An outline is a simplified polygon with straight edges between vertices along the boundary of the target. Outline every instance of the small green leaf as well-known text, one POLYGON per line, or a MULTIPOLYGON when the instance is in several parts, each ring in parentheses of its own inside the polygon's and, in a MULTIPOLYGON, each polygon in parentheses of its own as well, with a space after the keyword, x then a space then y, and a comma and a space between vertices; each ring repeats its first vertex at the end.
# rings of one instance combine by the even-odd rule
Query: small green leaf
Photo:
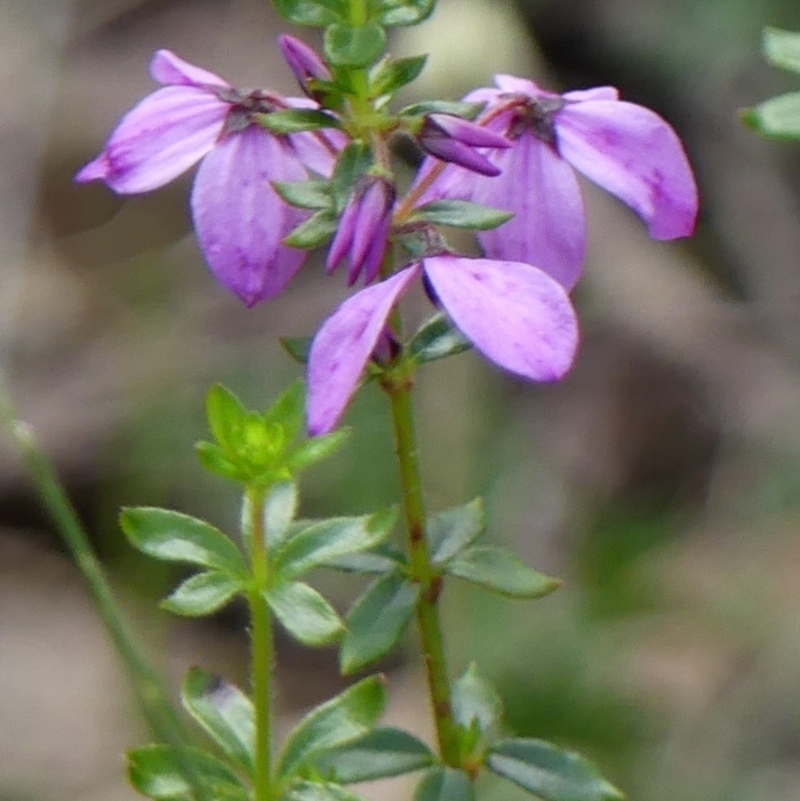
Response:
POLYGON ((766 136, 781 138, 796 139, 800 138, 800 92, 793 92, 771 98, 752 108, 744 110, 741 114, 743 121, 751 127, 766 136))
POLYGON ((326 566, 343 571, 370 574, 384 574, 398 568, 405 569, 407 562, 405 555, 400 549, 389 543, 382 543, 374 549, 363 553, 348 554, 334 559, 330 559, 326 562, 326 566))
POLYGON ((129 751, 127 755, 129 780, 134 789, 146 797, 162 801, 191 801, 195 796, 193 788, 185 774, 187 767, 191 770, 191 776, 209 796, 220 801, 247 801, 249 793, 236 776, 226 765, 214 757, 196 748, 185 747, 180 754, 173 747, 165 745, 150 745, 129 751))
POLYGON ((383 680, 379 677, 373 676, 356 683, 339 695, 311 711, 288 736, 278 763, 278 776, 285 777, 294 774, 302 762, 321 751, 344 745, 363 736, 372 729, 382 713, 386 703, 386 692, 383 680))
POLYGON ((331 183, 336 206, 340 210, 344 208, 357 180, 373 166, 373 158, 371 150, 367 143, 357 141, 351 143, 340 153, 332 176, 331 183))
POLYGON ((121 528, 133 546, 151 557, 166 561, 186 562, 244 577, 248 572, 243 556, 236 545, 222 532, 204 521, 170 510, 145 507, 123 509, 120 518, 121 528))
POLYGON ((287 386, 263 415, 263 424, 280 426, 283 431, 284 439, 287 444, 293 440, 302 430, 305 417, 305 403, 306 393, 305 382, 301 379, 297 379, 287 386))
POLYGON ((487 765, 493 772, 510 780, 545 801, 619 801, 624 796, 603 778, 593 764, 578 755, 541 740, 514 738, 502 741, 489 750, 487 765))
POLYGON ((255 115, 258 124, 276 134, 288 134, 327 128, 341 128, 341 123, 337 118, 321 110, 299 108, 301 109, 287 109, 255 115))
POLYGON ((464 200, 436 200, 427 203, 417 209, 413 215, 415 219, 420 219, 433 224, 473 230, 487 230, 497 228, 512 218, 514 213, 464 200))
POLYGON ((376 97, 393 94, 400 88, 410 83, 417 78, 424 68, 427 60, 427 55, 397 59, 385 59, 376 67, 372 77, 370 89, 372 95, 376 97))
POLYGON ((266 542, 271 548, 276 546, 286 535, 297 512, 298 504, 298 498, 297 485, 293 482, 280 482, 271 489, 265 501, 264 510, 264 523, 266 542))
POLYGON ((387 26, 408 26, 417 24, 425 20, 433 12, 436 0, 381 0, 380 5, 381 11, 380 22, 387 26))
POLYGON ((303 582, 278 583, 264 595, 274 614, 289 633, 300 642, 311 647, 319 647, 331 644, 340 637, 344 629, 343 623, 334 609, 319 592, 303 582))
POLYGON ((422 325, 415 334, 409 346, 410 353, 417 363, 424 363, 459 354, 471 348, 471 343, 451 323, 444 313, 438 313, 422 325))
POLYGON ((281 797, 281 801, 367 801, 363 797, 337 784, 305 781, 291 786, 285 794, 281 797))
POLYGON ((373 23, 357 26, 340 23, 329 26, 326 30, 324 36, 324 48, 326 56, 330 63, 337 66, 362 67, 369 66, 378 60, 385 49, 386 39, 385 30, 380 25, 373 23))
POLYGON ((496 691, 479 673, 476 666, 473 662, 455 683, 453 689, 453 710, 456 721, 464 730, 468 730, 476 723, 485 740, 492 740, 496 735, 503 718, 503 708, 502 701, 496 691))
POLYGON ((313 437, 303 442, 287 456, 287 467, 294 472, 313 465, 327 458, 338 450, 349 437, 351 432, 349 428, 341 428, 329 434, 313 437))
POLYGON ((302 337, 284 337, 279 339, 280 343, 289 356, 300 364, 306 365, 308 361, 311 345, 314 337, 308 336, 302 337))
POLYGON ((763 30, 763 47, 765 55, 772 64, 778 67, 795 72, 800 72, 800 33, 787 31, 775 28, 768 27, 763 30))
POLYGON ((283 243, 291 247, 299 249, 313 249, 322 245, 335 233, 339 222, 328 209, 318 212, 295 228, 289 235, 284 238, 283 243))
POLYGON ((218 571, 209 571, 194 575, 183 582, 159 605, 164 609, 178 615, 197 617, 208 615, 218 611, 230 602, 237 593, 244 591, 245 587, 243 580, 218 571))
POLYGON ((343 784, 347 784, 400 775, 422 769, 435 763, 436 758, 427 745, 408 732, 393 728, 377 728, 358 740, 345 746, 323 752, 314 762, 314 767, 320 775, 331 778, 343 784))
POLYGON ((290 21, 300 25, 323 27, 337 22, 345 17, 347 9, 343 5, 343 0, 274 0, 276 7, 280 14, 290 21))
POLYGON ((561 581, 545 575, 529 567, 515 555, 502 549, 491 547, 474 547, 459 553, 443 567, 446 573, 480 585, 504 595, 519 598, 533 599, 542 597, 552 592, 560 586, 561 581))
POLYGON ((374 581, 355 602, 346 618, 346 629, 340 653, 340 670, 346 675, 354 673, 392 650, 398 643, 413 614, 419 591, 418 584, 413 584, 395 571, 374 581))
POLYGON ((206 410, 209 427, 214 437, 222 448, 227 451, 235 451, 239 444, 239 432, 247 415, 247 411, 237 397, 229 390, 220 384, 216 384, 209 390, 206 400, 206 410))
POLYGON ((470 120, 474 120, 481 112, 486 105, 483 103, 473 103, 461 101, 424 101, 426 102, 417 103, 404 108, 399 112, 399 116, 419 116, 434 113, 450 114, 470 120))
POLYGON ((477 498, 465 505, 433 515, 428 519, 427 534, 433 556, 433 562, 438 565, 442 565, 476 540, 485 530, 486 525, 484 505, 481 498, 477 498))
POLYGON ((293 578, 325 563, 329 560, 351 553, 367 550, 381 543, 389 535, 397 520, 397 510, 393 508, 370 515, 354 517, 333 518, 316 522, 287 541, 274 555, 273 562, 275 573, 285 579, 293 578))
POLYGON ((300 208, 315 210, 327 209, 331 206, 330 185, 329 181, 315 180, 288 182, 273 181, 272 186, 282 199, 291 205, 300 208))
POLYGON ((251 701, 238 688, 222 679, 198 668, 193 668, 186 675, 182 689, 182 700, 185 708, 225 753, 241 765, 252 777, 254 770, 255 736, 255 715, 251 701))
POLYGON ((434 768, 427 773, 416 789, 414 796, 414 801, 474 801, 475 795, 474 784, 465 772, 445 766, 440 766, 434 768))

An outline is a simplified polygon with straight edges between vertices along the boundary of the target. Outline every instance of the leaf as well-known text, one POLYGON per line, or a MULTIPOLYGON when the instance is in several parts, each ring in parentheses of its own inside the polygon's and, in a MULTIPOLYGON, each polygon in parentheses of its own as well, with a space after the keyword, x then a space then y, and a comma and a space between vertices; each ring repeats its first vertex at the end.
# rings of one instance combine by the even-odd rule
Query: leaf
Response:
POLYGON ((311 647, 318 647, 330 644, 339 638, 344 629, 344 625, 336 612, 320 593, 305 583, 299 582, 278 583, 265 594, 266 600, 275 615, 287 631, 300 642, 311 647))
POLYGON ((365 735, 376 723, 383 711, 386 700, 386 691, 382 677, 372 676, 355 684, 336 697, 312 710, 292 731, 285 742, 278 764, 278 776, 286 777, 295 773, 302 762, 320 751, 344 745, 365 735))
POLYGON ((399 112, 399 116, 419 116, 434 113, 450 114, 470 120, 474 120, 481 112, 486 105, 483 103, 475 103, 460 101, 427 101, 409 105, 399 112))
POLYGON ((294 472, 313 465, 327 458, 340 448, 349 437, 351 432, 349 428, 341 428, 329 434, 313 437, 300 444, 287 458, 287 467, 294 472))
POLYGON ((427 534, 433 556, 433 562, 438 565, 443 564, 472 543, 485 531, 485 512, 482 498, 477 498, 465 505, 433 515, 428 519, 427 534))
POLYGON ((473 346, 450 321, 444 313, 438 313, 423 324, 415 334, 409 346, 410 353, 418 363, 425 363, 461 353, 469 349, 473 346))
POLYGON ((763 47, 764 53, 769 62, 778 67, 795 72, 800 72, 800 33, 787 31, 775 28, 768 27, 763 30, 763 47))
POLYGON ((315 210, 327 209, 331 206, 330 185, 329 181, 315 180, 289 182, 273 181, 272 186, 282 199, 291 205, 300 208, 315 210))
POLYGON ((444 766, 439 766, 428 772, 417 787, 414 796, 414 801, 474 801, 475 796, 474 785, 467 774, 462 771, 444 766))
POLYGON ((393 508, 365 516, 333 518, 316 522, 290 539, 274 554, 273 563, 275 573, 285 579, 293 578, 340 556, 369 549, 384 541, 391 531, 397 521, 397 510, 393 508))
POLYGON ((249 478, 246 472, 227 455, 224 449, 215 443, 205 442, 198 442, 195 446, 196 453, 203 467, 208 471, 226 478, 245 483, 249 478))
POLYGON ((266 498, 264 508, 264 524, 266 541, 269 547, 275 547, 286 535, 297 512, 298 502, 298 496, 297 485, 293 482, 280 482, 273 487, 266 498))
POLYGON ((328 209, 318 212, 295 228, 290 234, 283 239, 283 243, 291 247, 299 249, 313 249, 323 244, 335 233, 338 223, 336 219, 328 209))
POLYGON ((436 758, 427 745, 408 732, 394 728, 377 728, 358 740, 349 744, 335 749, 327 750, 314 760, 313 766, 322 776, 329 777, 339 783, 347 784, 400 775, 422 769, 435 763, 436 758))
POLYGON ((337 784, 305 781, 292 786, 282 797, 281 801, 365 801, 364 798, 337 784))
POLYGON ((513 217, 514 213, 464 200, 435 200, 420 206, 414 213, 414 218, 423 220, 429 223, 473 230, 487 230, 499 227, 513 217))
POLYGON ((160 560, 186 562, 227 572, 235 576, 246 577, 248 572, 243 556, 236 545, 222 532, 204 521, 170 510, 146 507, 123 509, 120 518, 121 528, 133 546, 147 555, 160 560))
POLYGON ((275 0, 275 5, 281 15, 290 21, 300 25, 304 25, 321 27, 332 24, 343 19, 347 9, 342 7, 342 0, 275 0))
POLYGON ((251 777, 254 773, 255 733, 255 714, 251 701, 234 685, 199 668, 192 668, 185 677, 182 689, 182 700, 185 708, 225 753, 245 769, 251 777))
POLYGON ((359 68, 369 66, 378 60, 385 49, 386 41, 386 32, 379 24, 371 23, 357 26, 341 23, 335 23, 326 28, 324 36, 324 49, 326 57, 331 64, 337 66, 346 66, 359 68))
POLYGON ((337 209, 342 209, 345 205, 357 180, 373 166, 373 157, 369 144, 357 141, 349 143, 340 154, 333 172, 331 183, 337 209))
POLYGON ((445 572, 485 587, 501 594, 513 597, 532 599, 542 597, 552 592, 560 586, 560 581, 545 575, 527 566, 515 555, 502 549, 491 547, 474 547, 459 553, 444 566, 445 572))
POLYGON ((382 0, 380 4, 381 10, 380 22, 387 26, 410 26, 423 21, 433 12, 436 0, 382 0))
POLYGON ((389 543, 383 543, 368 552, 349 554, 328 560, 325 566, 348 572, 371 574, 383 574, 399 568, 404 569, 407 565, 405 554, 397 547, 389 543))
POLYGON ((220 801, 247 801, 249 793, 236 776, 226 765, 214 757, 196 748, 186 747, 179 753, 173 747, 165 745, 149 745, 129 751, 127 755, 129 780, 134 789, 146 797, 167 801, 189 801, 194 798, 193 788, 186 776, 187 766, 191 771, 191 776, 209 796, 220 801))
POLYGON ((197 617, 212 614, 227 605, 237 594, 246 588, 243 581, 228 574, 217 571, 208 571, 191 576, 181 584, 160 604, 161 608, 178 615, 197 617))
POLYGON ((794 92, 770 98, 753 108, 744 110, 741 115, 744 122, 762 134, 773 137, 795 139, 800 138, 800 92, 794 92))
POLYGON ((541 740, 514 738, 502 741, 489 750, 487 765, 493 772, 512 781, 545 801, 619 801, 624 796, 603 778, 593 764, 578 755, 541 740))
POLYGON ((297 379, 288 385, 267 410, 263 413, 263 424, 268 425, 279 425, 283 431, 285 443, 289 443, 302 431, 305 417, 305 407, 306 389, 304 379, 297 379))
POLYGON ((503 716, 502 700, 496 691, 479 673, 476 666, 473 662, 453 686, 453 710, 456 721, 463 729, 468 730, 476 723, 480 731, 486 739, 492 739, 498 730, 503 716))
POLYGON ((308 361, 311 345, 314 337, 306 336, 304 337, 284 337, 279 339, 280 343, 289 356, 299 363, 305 365, 308 361))
POLYGON ((397 570, 371 583, 354 604, 346 618, 346 632, 343 638, 340 654, 340 670, 345 675, 354 673, 392 650, 400 640, 413 614, 419 591, 419 586, 408 581, 397 570))
POLYGON ((247 410, 232 392, 220 384, 216 384, 209 390, 206 400, 206 411, 209 427, 215 439, 227 451, 235 451, 239 444, 239 432, 247 415, 247 410))
POLYGON ((415 80, 423 70, 428 57, 424 55, 399 59, 385 59, 377 66, 371 80, 370 90, 372 95, 376 97, 393 94, 400 88, 415 80))
POLYGON ((287 109, 254 115, 258 124, 276 134, 288 134, 327 128, 341 128, 341 123, 337 118, 321 110, 299 108, 301 109, 287 109))

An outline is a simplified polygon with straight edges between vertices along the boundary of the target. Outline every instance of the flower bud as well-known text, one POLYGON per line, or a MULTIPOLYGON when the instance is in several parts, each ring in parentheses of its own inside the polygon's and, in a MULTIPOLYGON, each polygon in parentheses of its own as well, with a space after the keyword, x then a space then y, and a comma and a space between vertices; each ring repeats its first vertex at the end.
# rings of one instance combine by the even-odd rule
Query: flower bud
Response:
POLYGON ((279 46, 286 61, 296 78, 303 92, 312 99, 319 100, 318 94, 313 87, 313 81, 332 81, 332 75, 328 67, 317 53, 311 47, 301 40, 285 34, 278 37, 279 46))
POLYGON ((501 148, 511 147, 512 143, 503 136, 484 127, 453 115, 434 113, 425 117, 417 139, 422 149, 431 155, 444 161, 451 162, 470 170, 488 176, 496 176, 500 174, 500 169, 474 148, 480 147, 501 148))

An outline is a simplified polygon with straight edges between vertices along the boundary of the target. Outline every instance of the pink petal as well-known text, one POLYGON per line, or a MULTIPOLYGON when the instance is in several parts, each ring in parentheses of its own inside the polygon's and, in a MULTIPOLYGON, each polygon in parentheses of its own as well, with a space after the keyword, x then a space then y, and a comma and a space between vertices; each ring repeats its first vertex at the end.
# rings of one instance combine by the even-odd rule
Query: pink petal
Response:
POLYGON ((494 179, 478 178, 475 182, 471 199, 482 204, 514 212, 516 216, 498 228, 479 233, 479 239, 488 258, 524 262, 536 266, 550 275, 569 291, 577 282, 584 261, 586 241, 584 208, 577 181, 571 167, 548 145, 526 131, 520 137, 512 151, 493 151, 491 159, 502 171, 502 175, 494 179))
MULTIPOLYGON (((332 128, 305 132, 290 135, 289 139, 299 159, 305 167, 314 172, 325 177, 331 177, 339 152, 349 143, 349 137, 341 130, 332 128)), ((291 108, 300 108, 319 109, 319 104, 309 98, 287 97, 284 102, 291 108)))
POLYGON ((169 50, 162 49, 155 52, 150 63, 150 73, 153 79, 162 84, 169 85, 179 85, 200 87, 207 86, 216 86, 229 87, 230 85, 220 77, 213 73, 191 64, 185 61, 169 50))
POLYGON ((562 98, 567 101, 572 102, 583 102, 591 100, 608 100, 615 101, 619 99, 619 92, 615 87, 607 86, 597 87, 584 90, 574 90, 563 94, 562 98))
POLYGON ((191 204, 198 241, 212 270, 220 282, 239 296, 248 306, 279 293, 304 261, 305 252, 282 246, 281 241, 308 213, 287 206, 272 188, 270 181, 297 181, 306 177, 302 167, 282 140, 256 126, 250 126, 242 131, 227 135, 204 160, 198 171, 192 192, 191 204))
POLYGON ((400 272, 380 283, 367 287, 345 301, 322 326, 316 335, 309 354, 307 415, 308 431, 311 436, 327 433, 334 429, 356 389, 361 375, 385 328, 387 318, 398 299, 420 272, 420 267, 416 266, 400 272))
POLYGON ((566 105, 556 116, 559 147, 562 156, 589 178, 628 204, 647 222, 651 236, 658 239, 670 239, 691 234, 694 227, 698 203, 697 190, 690 166, 680 141, 672 128, 654 112, 632 103, 597 100, 566 105))
POLYGON ((77 180, 86 181, 102 177, 112 189, 123 194, 133 194, 149 191, 165 185, 197 162, 213 148, 221 131, 229 106, 202 89, 186 86, 161 88, 145 98, 125 115, 109 139, 102 155, 78 172, 77 180))
POLYGON ((527 95, 534 99, 542 97, 559 97, 556 93, 550 92, 541 88, 535 83, 529 80, 506 74, 496 74, 494 77, 495 83, 503 93, 523 94, 527 95))
POLYGON ((578 330, 576 317, 567 295, 561 285, 540 270, 521 262, 439 256, 426 258, 424 264, 425 271, 446 311, 458 328, 487 357, 505 369, 536 381, 552 381, 563 377, 572 364, 578 342, 578 330))

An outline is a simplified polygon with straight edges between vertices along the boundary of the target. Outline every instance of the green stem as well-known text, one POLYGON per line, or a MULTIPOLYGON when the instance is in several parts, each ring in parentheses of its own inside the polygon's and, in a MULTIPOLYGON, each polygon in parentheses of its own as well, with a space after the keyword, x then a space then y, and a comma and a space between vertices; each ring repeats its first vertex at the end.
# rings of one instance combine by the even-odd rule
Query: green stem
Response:
MULTIPOLYGON (((0 375, 0 419, 24 457, 36 489, 59 534, 69 550, 86 583, 91 598, 110 637, 124 665, 133 691, 142 712, 156 738, 173 746, 180 755, 184 752, 188 736, 176 710, 163 686, 161 678, 144 655, 131 632, 106 578, 102 567, 52 464, 37 442, 31 427, 18 419, 9 395, 0 375)), ((194 772, 190 760, 183 759, 184 767, 191 781, 194 772)), ((193 781, 198 797, 205 796, 197 782, 193 781)))
POLYGON ((452 714, 451 693, 438 606, 438 601, 441 588, 441 578, 434 570, 425 533, 425 512, 416 442, 412 403, 412 380, 407 377, 400 380, 386 382, 385 388, 390 398, 402 486, 404 509, 406 518, 410 566, 413 577, 419 583, 420 591, 416 614, 426 670, 430 697, 440 755, 445 762, 452 766, 460 766, 458 731, 452 714))
POLYGON ((264 518, 265 490, 261 488, 249 488, 247 492, 249 533, 252 545, 252 559, 253 587, 248 595, 251 614, 251 644, 252 661, 251 669, 253 696, 256 720, 256 756, 255 801, 269 801, 272 796, 272 702, 273 641, 271 614, 265 596, 268 587, 270 575, 269 556, 265 541, 264 518))

